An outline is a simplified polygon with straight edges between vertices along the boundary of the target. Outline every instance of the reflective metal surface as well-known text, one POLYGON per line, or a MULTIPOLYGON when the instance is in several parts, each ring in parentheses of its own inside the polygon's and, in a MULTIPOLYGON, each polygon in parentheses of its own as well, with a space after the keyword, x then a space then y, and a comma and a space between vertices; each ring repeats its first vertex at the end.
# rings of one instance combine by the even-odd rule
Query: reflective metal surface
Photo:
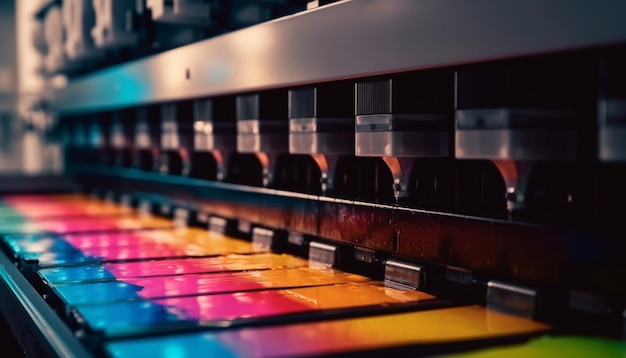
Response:
POLYGON ((585 1, 554 0, 539 6, 526 2, 502 2, 495 0, 484 0, 451 4, 445 1, 420 2, 397 0, 360 0, 341 2, 259 25, 160 54, 153 57, 100 71, 72 81, 56 98, 57 108, 62 112, 87 111, 199 96, 207 96, 289 86, 406 70, 473 62, 491 59, 621 43, 626 42, 626 24, 623 20, 624 4, 619 0, 607 0, 601 4, 585 1))

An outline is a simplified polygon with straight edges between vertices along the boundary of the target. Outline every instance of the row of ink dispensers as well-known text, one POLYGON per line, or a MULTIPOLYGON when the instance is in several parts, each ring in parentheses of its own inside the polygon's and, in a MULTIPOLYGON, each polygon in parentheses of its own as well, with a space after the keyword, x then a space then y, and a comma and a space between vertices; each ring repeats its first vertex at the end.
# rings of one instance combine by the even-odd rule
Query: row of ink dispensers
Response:
POLYGON ((61 116, 59 132, 66 149, 68 165, 83 163, 138 169, 174 175, 376 203, 395 204, 422 209, 484 217, 602 229, 606 231, 621 230, 619 208, 626 196, 622 184, 626 148, 623 143, 626 91, 622 49, 534 57, 449 68, 429 70, 207 98, 195 98, 95 113, 61 116))

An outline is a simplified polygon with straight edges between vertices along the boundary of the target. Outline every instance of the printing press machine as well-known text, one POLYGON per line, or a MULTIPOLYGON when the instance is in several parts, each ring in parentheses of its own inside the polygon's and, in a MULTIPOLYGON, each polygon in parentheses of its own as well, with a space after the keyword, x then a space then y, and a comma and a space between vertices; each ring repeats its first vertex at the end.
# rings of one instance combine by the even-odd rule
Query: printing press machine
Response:
MULTIPOLYGON (((207 356, 240 356, 455 355, 473 357, 510 354, 622 356, 626 351, 626 231, 620 212, 626 197, 626 26, 623 1, 472 1, 348 0, 310 5, 307 9, 249 26, 240 25, 200 41, 122 62, 107 66, 101 58, 112 55, 92 50, 109 40, 117 44, 141 41, 114 31, 85 32, 93 49, 81 59, 80 45, 60 58, 46 57, 49 71, 68 75, 68 84, 50 94, 50 114, 58 121, 54 131, 64 147, 65 168, 62 177, 0 177, 0 211, 11 206, 16 211, 0 218, 1 312, 27 356, 118 357, 143 354, 178 357, 207 356), (137 297, 85 302, 87 293, 75 293, 68 272, 112 271, 125 265, 176 259, 210 259, 230 255, 254 256, 289 255, 291 262, 275 268, 263 264, 208 271, 82 277, 92 284, 131 285, 144 293, 137 297), (314 308, 274 314, 179 320, 184 299, 201 297, 223 303, 220 315, 235 305, 223 295, 288 293, 303 298, 311 287, 327 287, 314 308), (187 293, 182 285, 166 297, 143 284, 173 278, 255 273, 262 276, 295 269, 308 272, 279 284, 187 293), (107 258, 105 251, 77 261, 48 261, 45 255, 66 249, 32 249, 44 239, 75 251, 81 233, 97 240, 138 233, 155 254, 107 258), (89 317, 101 303, 114 302, 137 312, 155 306, 168 320, 121 328, 89 325, 89 317), (380 304, 360 304, 356 294, 337 293, 346 303, 322 303, 330 286, 358 285, 369 281, 389 297, 380 304), (206 236, 198 251, 160 255, 161 244, 177 246, 187 238, 180 230, 206 236), (251 247, 210 251, 211 235, 226 236, 251 247), (56 202, 95 208, 88 211, 35 213, 56 202), (102 218, 121 221, 128 216, 133 224, 99 225, 102 218), (34 230, 19 228, 16 219, 36 223, 34 230), (316 270, 335 273, 331 282, 324 278, 316 270), (53 220, 85 224, 54 226, 53 220)), ((182 19, 166 6, 161 16, 170 24, 182 19)), ((51 1, 39 16, 45 20, 58 4, 51 1)), ((116 306, 121 320, 126 308, 116 306)))

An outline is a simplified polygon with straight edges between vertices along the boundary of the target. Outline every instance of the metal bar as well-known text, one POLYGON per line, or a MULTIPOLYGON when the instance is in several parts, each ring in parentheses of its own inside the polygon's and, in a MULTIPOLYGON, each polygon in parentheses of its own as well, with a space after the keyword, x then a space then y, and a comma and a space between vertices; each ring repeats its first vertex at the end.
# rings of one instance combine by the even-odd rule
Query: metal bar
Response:
POLYGON ((528 318, 534 318, 537 310, 538 302, 538 293, 535 289, 523 287, 499 281, 489 281, 487 285, 487 308, 516 315, 528 318))
POLYGON ((308 256, 311 267, 318 267, 328 268, 335 267, 337 263, 339 256, 338 247, 333 245, 326 244, 318 242, 311 242, 309 245, 309 252, 308 256))
POLYGON ((563 278, 561 273, 575 262, 589 268, 600 262, 617 264, 623 256, 624 250, 618 237, 608 236, 604 233, 553 226, 476 217, 397 206, 369 203, 262 188, 201 180, 179 176, 168 176, 131 169, 77 165, 69 168, 70 174, 87 186, 105 188, 113 182, 121 192, 133 192, 139 197, 146 194, 168 192, 170 200, 192 208, 200 208, 208 214, 233 219, 246 218, 248 226, 259 225, 276 230, 295 231, 323 239, 396 254, 400 257, 439 263, 472 271, 516 278, 536 283, 551 284, 563 278), (336 237, 337 227, 343 227, 342 235, 336 237), (595 247, 593 258, 588 257, 591 247, 595 247), (394 237, 398 240, 397 248, 391 244, 394 237), (309 221, 302 225, 305 217, 309 221))
POLYGON ((4 254, 0 252, 0 310, 6 318, 16 337, 25 351, 27 356, 46 357, 90 357, 93 355, 87 351, 57 315, 39 295, 23 276, 4 254))
POLYGON ((418 265, 413 265, 391 260, 387 260, 385 264, 385 285, 399 289, 419 290, 423 284, 424 268, 418 265))
POLYGON ((105 69, 69 82, 68 86, 55 94, 56 107, 61 113, 93 111, 188 98, 237 93, 411 70, 445 66, 511 57, 626 43, 625 1, 619 0, 590 1, 586 0, 501 1, 497 0, 456 1, 420 0, 359 0, 341 2, 296 14, 159 54, 155 56, 105 69))

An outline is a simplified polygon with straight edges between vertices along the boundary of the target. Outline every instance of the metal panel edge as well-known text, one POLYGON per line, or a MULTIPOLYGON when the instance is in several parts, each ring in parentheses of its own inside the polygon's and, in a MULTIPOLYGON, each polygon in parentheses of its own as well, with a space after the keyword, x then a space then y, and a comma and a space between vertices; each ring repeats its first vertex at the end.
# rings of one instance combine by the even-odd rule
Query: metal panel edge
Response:
POLYGON ((68 328, 43 300, 17 269, 13 266, 4 253, 0 253, 0 303, 0 309, 12 328, 14 333, 28 356, 71 357, 91 357, 92 355, 85 349, 68 328))
POLYGON ((61 112, 92 111, 202 96, 210 96, 358 77, 393 72, 451 65, 518 56, 626 43, 626 25, 622 15, 626 10, 626 3, 620 0, 593 2, 585 0, 515 1, 483 0, 472 1, 398 0, 360 0, 341 2, 272 21, 159 54, 148 58, 102 70, 72 81, 55 95, 56 107, 61 112))

